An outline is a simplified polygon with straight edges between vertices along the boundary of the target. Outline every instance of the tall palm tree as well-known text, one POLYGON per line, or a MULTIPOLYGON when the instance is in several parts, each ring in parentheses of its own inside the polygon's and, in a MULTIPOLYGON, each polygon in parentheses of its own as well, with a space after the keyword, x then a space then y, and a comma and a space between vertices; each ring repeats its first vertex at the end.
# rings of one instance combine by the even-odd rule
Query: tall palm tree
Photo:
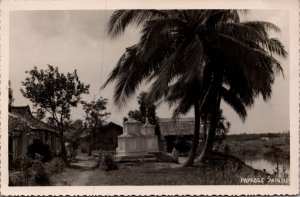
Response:
POLYGON ((253 104, 255 97, 261 94, 266 101, 271 95, 271 86, 274 81, 275 73, 282 70, 280 63, 274 58, 273 54, 285 57, 286 53, 279 40, 268 37, 268 29, 279 31, 278 27, 271 23, 258 21, 248 22, 240 22, 238 10, 120 10, 114 12, 110 19, 108 27, 109 33, 113 38, 122 33, 128 25, 133 23, 142 27, 140 42, 127 49, 108 78, 103 87, 113 81, 117 82, 114 95, 115 103, 120 106, 131 98, 141 83, 145 80, 152 83, 148 97, 156 101, 163 99, 173 105, 177 105, 173 115, 184 114, 194 107, 195 123, 193 144, 189 158, 185 165, 189 166, 193 164, 196 150, 198 145, 200 128, 200 115, 210 113, 210 126, 204 150, 201 155, 201 161, 205 160, 212 147, 216 130, 218 113, 220 109, 221 98, 228 102, 238 113, 243 119, 246 115, 244 108, 253 104))

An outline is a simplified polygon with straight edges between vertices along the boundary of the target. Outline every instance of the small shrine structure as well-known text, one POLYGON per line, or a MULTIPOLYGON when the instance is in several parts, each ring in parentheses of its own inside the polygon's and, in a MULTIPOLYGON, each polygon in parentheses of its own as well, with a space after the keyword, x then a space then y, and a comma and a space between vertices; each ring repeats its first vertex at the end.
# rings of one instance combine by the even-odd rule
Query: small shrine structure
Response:
POLYGON ((135 159, 155 159, 155 157, 152 153, 159 152, 158 147, 158 136, 155 135, 155 125, 151 125, 148 121, 142 126, 141 122, 133 119, 129 119, 129 120, 123 123, 123 134, 118 136, 118 145, 115 158, 117 161, 135 159))

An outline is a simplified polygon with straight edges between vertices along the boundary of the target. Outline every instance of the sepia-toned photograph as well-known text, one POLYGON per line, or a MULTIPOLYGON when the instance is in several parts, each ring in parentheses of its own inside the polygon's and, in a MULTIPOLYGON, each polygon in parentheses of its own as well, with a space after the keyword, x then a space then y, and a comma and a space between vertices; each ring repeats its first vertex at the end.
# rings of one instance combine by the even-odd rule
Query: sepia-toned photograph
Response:
POLYGON ((6 129, 1 128, 1 137, 7 142, 1 148, 1 161, 3 157, 7 163, 1 166, 1 173, 7 171, 7 188, 46 188, 50 191, 53 186, 82 186, 120 186, 201 186, 258 186, 296 186, 293 191, 298 191, 298 165, 292 168, 292 158, 298 158, 298 152, 291 155, 291 147, 298 148, 298 135, 297 125, 292 126, 292 112, 292 80, 296 81, 291 74, 298 72, 298 64, 292 65, 291 50, 299 50, 291 47, 291 9, 229 9, 196 7, 175 9, 156 8, 106 9, 17 9, 8 11, 8 51, 7 80, 0 79, 4 83, 6 100, 5 113, 1 113, 1 123, 5 120, 6 129), (297 71, 291 72, 291 66, 297 67, 297 71))

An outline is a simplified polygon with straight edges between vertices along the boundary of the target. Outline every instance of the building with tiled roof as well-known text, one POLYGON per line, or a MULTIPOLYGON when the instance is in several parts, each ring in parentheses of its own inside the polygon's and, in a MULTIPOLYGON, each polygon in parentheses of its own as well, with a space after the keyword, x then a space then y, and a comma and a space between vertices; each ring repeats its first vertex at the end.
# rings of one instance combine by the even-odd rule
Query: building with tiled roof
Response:
POLYGON ((9 116, 13 117, 17 117, 26 121, 29 127, 33 130, 44 130, 59 134, 58 133, 58 130, 48 124, 44 123, 44 122, 33 117, 29 106, 28 105, 26 106, 11 106, 10 109, 9 116))
MULTIPOLYGON (((160 138, 159 145, 161 150, 171 152, 174 146, 174 142, 179 138, 177 137, 184 136, 186 139, 191 140, 194 132, 194 128, 195 122, 194 117, 188 117, 186 118, 175 118, 177 119, 171 118, 160 118, 158 119, 158 123, 160 131, 160 138)), ((201 123, 201 127, 200 140, 201 140, 203 134, 202 131, 203 126, 201 123)))
POLYGON ((26 155, 28 146, 32 143, 34 139, 39 138, 42 142, 50 145, 54 153, 58 154, 60 150, 59 135, 58 131, 53 127, 47 124, 40 120, 38 120, 34 117, 33 117, 29 106, 9 106, 9 126, 8 130, 9 136, 9 151, 10 159, 13 159, 21 155, 26 155))
POLYGON ((192 135, 194 130, 194 125, 195 123, 194 118, 180 118, 176 119, 170 118, 161 118, 157 120, 160 128, 160 133, 162 136, 177 135, 192 135))

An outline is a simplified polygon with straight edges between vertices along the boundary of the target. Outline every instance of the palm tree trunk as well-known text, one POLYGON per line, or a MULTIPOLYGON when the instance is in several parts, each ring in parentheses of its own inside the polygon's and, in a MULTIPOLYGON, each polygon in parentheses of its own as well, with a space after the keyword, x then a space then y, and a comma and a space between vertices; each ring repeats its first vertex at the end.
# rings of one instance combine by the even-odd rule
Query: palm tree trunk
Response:
POLYGON ((194 101, 194 106, 195 122, 193 138, 192 145, 189 155, 188 159, 187 160, 184 164, 183 166, 188 167, 186 166, 191 166, 193 165, 196 153, 199 142, 200 124, 200 116, 199 101, 197 100, 194 101))
POLYGON ((214 139, 215 139, 216 131, 218 120, 218 115, 220 107, 221 97, 220 93, 218 91, 217 96, 216 102, 215 104, 212 115, 211 115, 209 131, 205 142, 205 145, 200 155, 198 160, 203 163, 206 161, 213 147, 214 139))

